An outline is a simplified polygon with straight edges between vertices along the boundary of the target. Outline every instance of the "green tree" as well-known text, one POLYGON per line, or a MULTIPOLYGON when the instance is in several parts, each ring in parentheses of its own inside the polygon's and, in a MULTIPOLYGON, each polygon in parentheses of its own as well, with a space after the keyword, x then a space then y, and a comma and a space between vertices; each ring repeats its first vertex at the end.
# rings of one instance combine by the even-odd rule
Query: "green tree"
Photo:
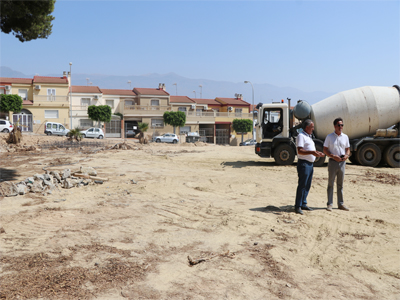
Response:
POLYGON ((111 120, 112 114, 111 107, 107 105, 100 105, 98 106, 94 105, 90 105, 92 106, 88 106, 88 110, 87 110, 89 118, 94 121, 98 121, 99 123, 99 128, 100 126, 100 122, 110 122, 111 120))
POLYGON ((253 121, 249 119, 234 119, 232 123, 232 126, 235 132, 242 135, 242 139, 241 140, 243 143, 243 134, 250 132, 252 132, 253 128, 253 121))
POLYGON ((22 105, 23 101, 21 97, 18 95, 14 95, 10 94, 6 95, 5 94, 1 94, 0 101, 0 111, 5 112, 10 112, 8 111, 16 112, 20 112, 22 109, 22 105))
POLYGON ((68 140, 72 142, 74 139, 78 142, 80 142, 82 139, 82 133, 80 131, 79 127, 76 127, 76 128, 69 131, 67 135, 68 139, 68 140))
POLYGON ((148 131, 149 125, 150 124, 146 123, 139 122, 138 124, 138 128, 140 132, 139 135, 139 142, 142 144, 147 143, 147 142, 144 137, 144 132, 148 131))
POLYGON ((5 0, 1 0, 0 9, 0 25, 1 31, 7 34, 12 33, 22 42, 43 38, 47 39, 52 32, 52 22, 55 18, 50 14, 53 12, 55 0, 25 1, 5 0))
POLYGON ((178 111, 177 112, 173 111, 166 111, 165 113, 164 111, 163 117, 164 123, 169 125, 173 126, 174 130, 174 134, 175 132, 175 128, 184 126, 186 122, 186 115, 184 112, 178 111))

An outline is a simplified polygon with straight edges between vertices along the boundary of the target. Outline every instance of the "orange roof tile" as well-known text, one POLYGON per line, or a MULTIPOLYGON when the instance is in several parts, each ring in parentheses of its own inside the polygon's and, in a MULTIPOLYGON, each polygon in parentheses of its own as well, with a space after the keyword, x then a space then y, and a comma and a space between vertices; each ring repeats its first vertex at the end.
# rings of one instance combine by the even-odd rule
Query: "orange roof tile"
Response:
POLYGON ((68 80, 67 77, 54 77, 38 76, 34 76, 33 81, 33 83, 47 83, 64 84, 68 84, 68 80))
POLYGON ((191 104, 196 102, 190 98, 186 96, 170 96, 170 103, 189 103, 191 104))
POLYGON ((215 100, 219 102, 224 105, 229 105, 244 106, 248 106, 251 104, 243 100, 235 98, 221 98, 217 97, 215 100))
POLYGON ((103 94, 106 95, 119 95, 132 96, 136 96, 136 94, 135 92, 131 90, 121 89, 100 89, 103 94))
POLYGON ((99 87, 97 86, 72 86, 72 92, 75 93, 92 93, 90 94, 97 93, 101 93, 101 91, 99 87))
POLYGON ((0 77, 0 83, 3 84, 13 84, 11 83, 20 84, 32 84, 32 79, 28 78, 16 78, 0 77))
POLYGON ((162 89, 146 88, 134 88, 134 92, 135 92, 139 95, 152 95, 167 96, 170 94, 168 93, 162 89))
POLYGON ((221 103, 218 102, 214 99, 194 99, 194 101, 198 104, 203 104, 212 105, 221 106, 221 103))

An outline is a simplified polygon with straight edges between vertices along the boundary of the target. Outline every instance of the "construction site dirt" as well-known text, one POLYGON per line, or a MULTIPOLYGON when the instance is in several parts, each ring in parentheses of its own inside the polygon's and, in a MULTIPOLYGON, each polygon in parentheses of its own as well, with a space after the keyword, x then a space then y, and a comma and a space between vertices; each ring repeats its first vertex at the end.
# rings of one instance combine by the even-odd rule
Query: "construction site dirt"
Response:
POLYGON ((73 146, 64 145, 65 136, 23 135, 20 146, 7 146, 1 133, 0 156, 0 183, 9 182, 16 184, 34 176, 62 174, 68 168, 72 177, 89 179, 88 184, 58 185, 49 192, 28 192, 23 195, 0 197, 0 299, 318 299, 400 299, 400 202, 400 169, 382 167, 372 168, 347 163, 344 188, 345 203, 351 211, 338 210, 336 205, 331 213, 326 210, 327 194, 327 167, 316 168, 308 202, 313 211, 305 211, 303 215, 295 214, 293 208, 297 184, 296 163, 289 166, 277 166, 272 159, 263 159, 255 155, 253 147, 235 147, 200 143, 164 144, 153 143, 141 145, 135 140, 112 139, 75 141, 73 146), (97 174, 86 174, 88 168, 94 169, 97 174))

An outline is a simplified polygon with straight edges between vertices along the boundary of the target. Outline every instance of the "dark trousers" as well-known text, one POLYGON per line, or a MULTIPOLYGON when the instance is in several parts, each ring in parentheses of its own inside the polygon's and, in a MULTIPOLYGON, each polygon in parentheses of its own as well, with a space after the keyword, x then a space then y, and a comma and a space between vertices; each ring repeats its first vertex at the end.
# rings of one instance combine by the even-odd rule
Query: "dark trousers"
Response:
POLYGON ((295 207, 301 207, 307 205, 307 197, 311 186, 313 174, 313 163, 305 160, 299 159, 297 163, 298 181, 298 185, 296 194, 295 207))

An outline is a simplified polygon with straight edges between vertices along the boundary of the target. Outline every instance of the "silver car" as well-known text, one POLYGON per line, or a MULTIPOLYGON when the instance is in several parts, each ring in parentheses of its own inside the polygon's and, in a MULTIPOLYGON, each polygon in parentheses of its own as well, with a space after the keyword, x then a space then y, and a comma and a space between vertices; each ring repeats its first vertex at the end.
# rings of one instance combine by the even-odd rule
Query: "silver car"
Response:
POLYGON ((175 144, 179 142, 179 137, 175 134, 170 133, 166 133, 161 136, 157 136, 154 138, 155 142, 160 143, 160 142, 173 143, 175 144))
POLYGON ((103 139, 104 137, 104 132, 99 128, 90 128, 88 129, 80 132, 84 138, 94 138, 103 139))

